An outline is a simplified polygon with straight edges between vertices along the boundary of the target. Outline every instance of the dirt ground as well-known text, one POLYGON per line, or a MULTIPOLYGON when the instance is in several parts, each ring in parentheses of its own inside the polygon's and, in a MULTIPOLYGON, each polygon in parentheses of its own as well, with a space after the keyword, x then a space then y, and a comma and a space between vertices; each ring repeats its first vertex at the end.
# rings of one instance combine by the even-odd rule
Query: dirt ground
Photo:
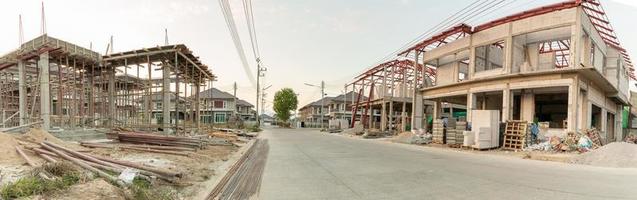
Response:
POLYGON ((75 200, 80 199, 103 200, 125 200, 126 198, 125 194, 123 190, 117 187, 110 184, 102 179, 95 179, 88 182, 72 186, 68 189, 63 191, 57 191, 52 194, 44 196, 45 195, 38 195, 26 199, 39 200, 75 200))
MULTIPOLYGON (((22 135, 12 135, 0 133, 0 179, 0 185, 15 181, 26 174, 31 169, 21 157, 15 152, 15 146, 22 146, 28 156, 38 165, 46 162, 28 149, 29 146, 35 147, 38 142, 47 141, 65 146, 69 148, 90 154, 110 157, 116 159, 130 161, 149 166, 181 172, 184 176, 175 183, 169 183, 158 180, 157 183, 164 186, 169 186, 177 192, 180 199, 187 199, 201 188, 200 184, 217 175, 215 170, 240 148, 232 145, 222 146, 208 146, 195 152, 191 152, 189 156, 174 155, 139 151, 126 149, 90 148, 83 147, 76 143, 63 141, 46 132, 37 129, 33 129, 22 135)), ((37 196, 31 197, 35 199, 124 199, 124 193, 118 188, 101 179, 96 179, 91 181, 75 185, 62 193, 54 192, 51 197, 44 198, 37 196)), ((241 146, 241 141, 234 141, 241 146)))

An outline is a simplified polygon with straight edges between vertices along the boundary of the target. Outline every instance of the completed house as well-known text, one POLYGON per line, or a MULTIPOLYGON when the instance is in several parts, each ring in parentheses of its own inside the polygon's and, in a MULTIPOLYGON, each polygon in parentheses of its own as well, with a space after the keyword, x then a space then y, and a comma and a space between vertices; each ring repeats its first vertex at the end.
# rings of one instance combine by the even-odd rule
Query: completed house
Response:
POLYGON ((201 114, 201 119, 203 123, 223 124, 228 122, 232 115, 236 112, 241 119, 245 121, 254 121, 254 114, 253 105, 243 100, 237 98, 231 94, 220 90, 216 88, 212 88, 207 90, 200 92, 201 114))

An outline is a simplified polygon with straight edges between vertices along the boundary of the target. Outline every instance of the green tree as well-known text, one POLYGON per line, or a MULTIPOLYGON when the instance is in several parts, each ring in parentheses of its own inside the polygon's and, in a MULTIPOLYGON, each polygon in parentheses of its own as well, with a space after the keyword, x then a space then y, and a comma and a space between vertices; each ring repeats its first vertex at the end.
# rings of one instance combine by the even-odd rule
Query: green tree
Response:
POLYGON ((298 100, 296 95, 294 91, 290 88, 284 88, 278 91, 277 91, 274 97, 274 104, 273 108, 276 113, 277 118, 282 121, 286 122, 290 117, 291 115, 290 111, 294 110, 297 108, 298 100))

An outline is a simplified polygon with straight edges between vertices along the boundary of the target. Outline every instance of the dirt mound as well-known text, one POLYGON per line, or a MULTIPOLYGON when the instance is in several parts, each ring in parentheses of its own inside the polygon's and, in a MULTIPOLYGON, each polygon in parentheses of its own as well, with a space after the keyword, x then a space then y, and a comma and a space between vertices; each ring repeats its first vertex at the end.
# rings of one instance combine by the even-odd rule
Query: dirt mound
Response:
POLYGON ((21 158, 16 151, 15 147, 19 145, 18 144, 14 137, 14 136, 4 133, 0 132, 0 159, 4 164, 6 160, 7 161, 13 162, 14 161, 19 161, 21 158))
POLYGON ((576 157, 572 161, 572 163, 579 164, 591 165, 596 166, 613 167, 626 168, 637 168, 637 145, 629 143, 623 142, 616 142, 603 146, 598 149, 582 154, 576 157))
POLYGON ((64 144, 65 142, 59 139, 47 132, 41 129, 31 128, 27 133, 23 135, 24 138, 38 143, 45 141, 46 141, 58 144, 64 144))

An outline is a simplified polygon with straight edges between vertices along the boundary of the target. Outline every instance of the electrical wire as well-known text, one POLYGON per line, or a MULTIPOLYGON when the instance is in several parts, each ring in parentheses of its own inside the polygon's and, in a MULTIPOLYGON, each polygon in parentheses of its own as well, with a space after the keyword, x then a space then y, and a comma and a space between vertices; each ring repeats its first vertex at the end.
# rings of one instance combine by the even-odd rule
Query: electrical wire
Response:
POLYGON ((253 55, 254 53, 255 60, 260 60, 260 54, 257 37, 256 33, 256 29, 254 24, 254 18, 251 0, 243 0, 244 13, 246 18, 246 21, 248 29, 252 47, 253 55))
POLYGON ((497 0, 486 0, 484 1, 476 1, 463 8, 459 11, 455 13, 428 30, 409 42, 404 45, 398 49, 394 51, 389 54, 362 71, 359 74, 381 63, 396 57, 396 54, 405 49, 409 47, 414 45, 425 38, 430 36, 441 31, 449 28, 455 25, 467 16, 473 14, 477 12, 483 12, 491 7, 490 5, 497 0))
POLYGON ((227 27, 233 40, 233 42, 241 60, 244 71, 252 85, 256 88, 256 80, 253 74, 250 69, 240 38, 237 29, 228 0, 219 0, 219 3, 226 22, 227 27))

